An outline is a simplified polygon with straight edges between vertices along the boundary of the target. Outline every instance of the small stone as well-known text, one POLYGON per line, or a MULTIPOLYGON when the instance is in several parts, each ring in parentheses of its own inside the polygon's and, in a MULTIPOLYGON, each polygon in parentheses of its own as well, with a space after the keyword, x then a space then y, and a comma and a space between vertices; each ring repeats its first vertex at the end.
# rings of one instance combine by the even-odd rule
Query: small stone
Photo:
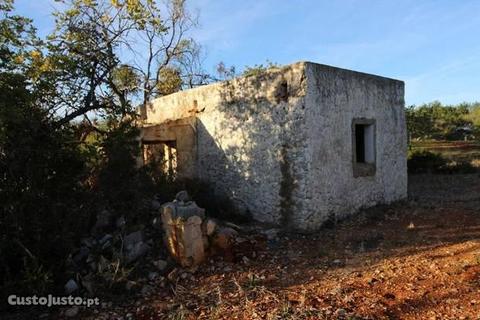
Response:
POLYGON ((153 227, 157 228, 161 228, 162 224, 162 222, 160 218, 159 217, 155 217, 154 219, 153 217, 152 223, 153 227))
POLYGON ((111 214, 108 210, 103 210, 97 214, 96 221, 94 228, 96 230, 104 228, 110 226, 111 222, 112 215, 111 214))
POLYGON ((108 234, 104 235, 99 241, 99 244, 103 246, 105 246, 105 244, 110 242, 113 238, 114 237, 110 234, 108 234))
POLYGON ((92 248, 95 242, 95 240, 91 238, 84 238, 83 240, 82 238, 81 244, 89 248, 92 248))
POLYGON ((237 244, 243 243, 247 241, 247 239, 241 237, 237 237, 235 240, 237 244))
POLYGON ((346 316, 346 312, 347 313, 345 309, 339 308, 341 309, 337 309, 335 313, 337 317, 344 318, 346 316))
POLYGON ((66 310, 65 311, 64 315, 69 318, 77 316, 77 315, 79 312, 79 308, 78 306, 74 306, 66 310))
POLYGON ((345 265, 345 264, 342 260, 338 259, 334 259, 336 260, 333 260, 332 264, 335 266, 336 266, 340 267, 345 265))
POLYGON ((241 228, 239 225, 229 222, 225 222, 225 224, 226 226, 234 229, 238 231, 242 230, 242 226, 241 228))
POLYGON ((168 264, 165 260, 160 260, 162 259, 155 261, 153 261, 153 265, 160 271, 164 271, 166 268, 168 264))
POLYGON ((156 279, 158 277, 158 273, 156 272, 149 272, 148 277, 148 278, 150 281, 156 279))
POLYGON ((75 280, 71 279, 65 284, 64 288, 66 293, 66 294, 70 294, 74 292, 79 289, 79 287, 75 280))
POLYGON ((175 200, 183 202, 188 202, 190 201, 190 197, 187 191, 183 190, 183 191, 178 192, 175 197, 175 200))
POLYGON ((133 262, 137 260, 148 252, 150 248, 148 245, 142 242, 140 242, 135 244, 133 248, 130 248, 127 252, 126 258, 126 262, 129 263, 133 262))
POLYGON ((127 249, 132 247, 136 244, 143 241, 144 239, 144 235, 143 231, 139 230, 140 231, 133 232, 124 237, 124 245, 127 249))
POLYGON ((88 257, 90 251, 87 246, 82 246, 79 250, 75 255, 73 258, 73 259, 77 264, 80 263, 88 257))
POLYGON ((215 221, 211 219, 209 219, 206 223, 206 232, 207 236, 211 236, 215 231, 217 227, 217 225, 215 221))
POLYGON ((119 228, 123 228, 126 224, 126 220, 124 216, 120 216, 116 221, 116 227, 119 228))

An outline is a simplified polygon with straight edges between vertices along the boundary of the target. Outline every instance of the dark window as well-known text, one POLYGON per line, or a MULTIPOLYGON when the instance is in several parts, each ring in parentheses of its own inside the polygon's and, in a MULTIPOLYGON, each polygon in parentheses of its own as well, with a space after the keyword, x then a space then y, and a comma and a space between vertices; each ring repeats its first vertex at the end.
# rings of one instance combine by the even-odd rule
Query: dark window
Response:
POLYGON ((353 169, 355 177, 374 175, 376 170, 376 157, 375 119, 358 118, 353 120, 352 125, 352 141, 353 169))
POLYGON ((356 162, 359 163, 364 163, 365 161, 365 125, 361 124, 356 124, 355 127, 355 138, 356 146, 355 144, 356 152, 356 162))

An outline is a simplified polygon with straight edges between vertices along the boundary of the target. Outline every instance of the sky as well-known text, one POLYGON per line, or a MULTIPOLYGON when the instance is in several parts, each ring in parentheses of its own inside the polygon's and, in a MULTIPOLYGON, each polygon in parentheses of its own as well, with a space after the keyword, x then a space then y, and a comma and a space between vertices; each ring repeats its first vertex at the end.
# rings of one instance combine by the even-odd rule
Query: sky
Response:
MULTIPOLYGON (((235 65, 239 71, 246 67, 271 61, 282 65, 300 61, 310 61, 379 75, 406 81, 406 105, 419 104, 438 100, 446 104, 480 101, 480 0, 254 0, 187 0, 188 6, 199 14, 199 27, 191 34, 204 48, 206 71, 213 73, 220 60, 228 66, 235 65)), ((47 35, 53 28, 52 10, 56 5, 53 0, 16 0, 17 12, 34 19, 40 35, 47 35)))

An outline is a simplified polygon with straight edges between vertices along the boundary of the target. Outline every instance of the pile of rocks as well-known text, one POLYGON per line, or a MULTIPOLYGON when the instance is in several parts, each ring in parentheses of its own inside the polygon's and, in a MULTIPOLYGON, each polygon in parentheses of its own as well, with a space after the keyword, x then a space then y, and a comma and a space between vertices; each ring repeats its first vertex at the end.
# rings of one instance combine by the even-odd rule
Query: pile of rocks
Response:
MULTIPOLYGON (((79 247, 70 256, 68 262, 71 278, 66 281, 64 288, 66 294, 77 294, 86 293, 93 296, 106 287, 115 284, 122 284, 129 289, 128 281, 132 276, 125 271, 134 269, 142 269, 143 274, 136 273, 135 277, 142 276, 147 279, 150 272, 165 272, 168 267, 165 251, 161 242, 154 239, 161 238, 160 231, 146 220, 144 224, 129 225, 127 219, 123 216, 117 217, 106 209, 97 214, 96 222, 91 231, 90 236, 82 239, 79 247), (124 268, 125 274, 119 276, 119 272, 124 268)), ((156 216, 160 207, 155 199, 144 208, 156 216)))
POLYGON ((80 246, 71 256, 69 263, 72 276, 65 284, 65 290, 67 294, 83 291, 91 295, 95 294, 98 288, 106 283, 110 285, 114 282, 122 282, 127 290, 144 286, 155 280, 161 279, 176 261, 181 267, 194 267, 203 262, 208 256, 220 252, 228 256, 230 249, 238 235, 237 231, 229 227, 221 227, 217 221, 206 217, 205 210, 199 207, 190 198, 186 190, 178 193, 173 201, 162 205, 156 200, 152 201, 150 207, 153 217, 153 224, 137 226, 138 230, 132 229, 123 216, 115 219, 111 213, 106 210, 98 213, 96 223, 92 229, 91 236, 83 239, 80 246), (135 276, 141 279, 132 279, 132 275, 118 276, 118 269, 123 267, 127 270, 141 269, 143 274, 135 276), (169 253, 171 258, 166 257, 169 253))

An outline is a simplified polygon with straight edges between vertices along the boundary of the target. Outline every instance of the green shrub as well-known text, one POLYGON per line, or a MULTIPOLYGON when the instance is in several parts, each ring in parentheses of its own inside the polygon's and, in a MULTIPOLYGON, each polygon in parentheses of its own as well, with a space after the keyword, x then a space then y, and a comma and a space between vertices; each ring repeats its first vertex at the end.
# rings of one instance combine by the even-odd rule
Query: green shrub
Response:
POLYGON ((85 174, 84 158, 78 147, 72 128, 65 126, 58 129, 42 109, 35 106, 26 84, 19 76, 2 74, 0 80, 0 200, 1 205, 0 212, 0 287, 15 282, 19 284, 17 288, 32 291, 36 286, 39 292, 45 291, 51 283, 61 277, 64 259, 82 232, 87 229, 89 218, 89 202, 82 184, 85 174), (53 274, 57 279, 51 279, 53 274))
POLYGON ((410 153, 408 159, 407 166, 408 164, 408 173, 430 173, 438 171, 447 164, 447 161, 439 154, 424 150, 418 151, 418 150, 410 153))
POLYGON ((152 183, 142 170, 138 170, 137 165, 137 158, 140 154, 140 147, 137 138, 139 130, 129 123, 124 123, 110 130, 106 136, 100 144, 102 155, 102 160, 98 167, 98 183, 96 187, 99 202, 116 216, 124 215, 128 220, 135 219, 142 201, 148 194, 153 187, 152 183))
POLYGON ((438 173, 445 174, 468 173, 473 173, 477 171, 477 169, 471 165, 471 163, 463 161, 449 161, 440 154, 424 150, 418 151, 418 150, 410 153, 408 159, 408 173, 438 173))

